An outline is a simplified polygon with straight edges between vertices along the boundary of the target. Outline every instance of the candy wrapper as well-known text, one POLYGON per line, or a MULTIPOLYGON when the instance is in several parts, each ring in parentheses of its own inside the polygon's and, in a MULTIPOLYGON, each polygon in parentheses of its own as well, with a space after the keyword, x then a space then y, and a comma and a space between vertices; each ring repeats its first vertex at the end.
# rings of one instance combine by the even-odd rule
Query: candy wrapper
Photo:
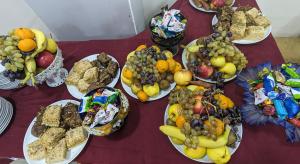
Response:
POLYGON ((283 85, 279 83, 277 85, 278 90, 282 93, 285 93, 288 97, 292 97, 291 88, 291 87, 283 85))
POLYGON ((288 118, 290 118, 290 119, 295 117, 299 112, 300 110, 299 105, 292 99, 294 98, 288 97, 290 98, 286 98, 284 101, 284 105, 288 114, 288 118))
POLYGON ((287 74, 290 78, 299 79, 300 79, 300 75, 296 72, 296 69, 292 67, 292 64, 282 64, 281 69, 282 67, 283 72, 287 74))
POLYGON ((288 79, 285 83, 285 85, 292 87, 300 88, 300 79, 288 79))
POLYGON ((278 71, 274 71, 274 75, 277 83, 278 82, 284 84, 286 80, 285 76, 280 72, 278 71))
POLYGON ((119 112, 119 108, 118 108, 111 104, 108 104, 105 110, 103 109, 98 111, 93 122, 90 126, 90 128, 94 128, 95 126, 99 124, 102 125, 106 124, 113 120, 114 116, 119 112))
POLYGON ((162 17, 160 15, 153 18, 152 18, 151 22, 151 26, 155 27, 153 30, 153 32, 155 32, 159 34, 159 36, 165 38, 165 39, 173 37, 177 34, 176 33, 184 31, 186 24, 181 20, 180 15, 179 17, 180 12, 179 10, 171 9, 173 10, 165 11, 162 17))
POLYGON ((265 91, 264 88, 259 88, 261 89, 256 89, 258 90, 254 91, 255 103, 255 105, 261 104, 262 103, 269 98, 265 95, 265 91))
POLYGON ((298 100, 299 98, 300 100, 300 88, 291 88, 291 91, 294 98, 298 100))
POLYGON ((280 119, 284 120, 288 114, 285 108, 284 104, 282 100, 274 99, 273 101, 276 111, 277 115, 280 119))
POLYGON ((263 79, 263 86, 265 89, 266 94, 274 90, 275 84, 276 84, 274 78, 270 73, 269 75, 265 75, 263 79))

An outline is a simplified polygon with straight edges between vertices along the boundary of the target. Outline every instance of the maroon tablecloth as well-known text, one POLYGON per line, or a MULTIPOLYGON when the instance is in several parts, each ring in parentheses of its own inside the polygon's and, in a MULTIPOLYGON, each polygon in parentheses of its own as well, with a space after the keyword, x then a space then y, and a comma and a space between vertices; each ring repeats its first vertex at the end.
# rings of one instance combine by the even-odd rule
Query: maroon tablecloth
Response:
MULTIPOLYGON (((141 103, 134 99, 128 96, 130 102, 131 108, 126 124, 121 130, 108 137, 91 137, 83 152, 79 156, 76 160, 83 163, 105 163, 114 164, 121 163, 136 164, 146 163, 150 164, 181 163, 192 163, 193 161, 180 154, 171 144, 166 136, 159 132, 158 127, 163 124, 163 117, 167 103, 167 97, 157 101, 146 103, 141 103)), ((68 92, 65 85, 55 88, 50 88, 43 84, 39 89, 28 87, 12 91, 0 91, 0 96, 10 97, 15 102, 15 111, 12 122, 6 131, 0 137, 0 156, 17 157, 23 157, 22 147, 24 135, 27 128, 42 104, 47 105, 59 100, 66 99, 74 99, 68 92)), ((230 161, 230 163, 247 163, 251 164, 256 163, 300 163, 297 156, 299 153, 299 144, 291 144, 286 142, 284 131, 281 127, 270 125, 255 127, 251 127, 245 124, 242 141, 238 149, 230 161)), ((115 57, 123 67, 127 54, 141 44, 152 44, 148 29, 134 37, 126 39, 116 40, 101 40, 78 42, 61 42, 58 46, 62 49, 65 60, 64 62, 67 69, 71 68, 74 62, 88 55, 104 51, 115 57)), ((181 43, 186 44, 198 37, 207 35, 212 32, 211 23, 213 15, 201 12, 191 7, 187 0, 178 0, 172 8, 180 9, 188 20, 188 25, 185 38, 181 43)), ((275 42, 272 36, 257 44, 247 45, 237 45, 246 55, 249 61, 248 67, 271 60, 273 64, 283 63, 283 59, 275 42)), ((242 103, 242 89, 232 82, 226 85, 225 90, 226 94, 234 100, 238 106, 242 103)), ((236 5, 246 5, 257 6, 255 0, 237 0, 236 5)), ((182 55, 177 55, 176 60, 180 61, 182 55)), ((119 81, 116 87, 122 89, 119 81)))

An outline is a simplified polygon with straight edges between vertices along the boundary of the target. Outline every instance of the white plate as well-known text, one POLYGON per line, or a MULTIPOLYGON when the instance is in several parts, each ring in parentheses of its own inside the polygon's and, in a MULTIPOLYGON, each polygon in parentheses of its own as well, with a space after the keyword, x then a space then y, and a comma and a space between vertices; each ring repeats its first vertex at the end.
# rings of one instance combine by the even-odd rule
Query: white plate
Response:
MULTIPOLYGON (((72 96, 78 99, 80 99, 86 95, 86 93, 82 93, 78 90, 76 86, 72 85, 66 85, 69 92, 72 96)), ((112 81, 112 82, 107 85, 108 87, 112 87, 113 88, 117 83, 120 76, 120 66, 117 60, 113 57, 109 55, 108 55, 112 60, 113 61, 117 63, 118 63, 119 67, 116 75, 112 81)), ((92 61, 97 60, 97 56, 100 54, 95 54, 88 56, 80 60, 85 60, 92 61)))
POLYGON ((3 124, 0 126, 0 134, 6 129, 10 122, 13 114, 13 110, 10 109, 7 111, 8 113, 5 119, 4 120, 3 124))
MULTIPOLYGON (((231 42, 238 44, 252 44, 260 42, 267 38, 270 34, 272 30, 272 26, 270 24, 269 26, 265 28, 265 30, 264 37, 262 39, 256 40, 248 40, 242 39, 238 40, 234 40, 231 42)), ((217 25, 218 19, 216 15, 215 15, 212 20, 212 25, 213 27, 216 23, 217 25)), ((237 8, 235 7, 232 9, 236 10, 237 8)))
MULTIPOLYGON (((182 145, 178 145, 173 143, 170 137, 168 137, 173 146, 177 149, 180 153, 188 158, 198 162, 207 163, 212 163, 214 162, 210 160, 206 154, 203 158, 199 159, 194 159, 190 158, 184 154, 183 150, 184 146, 182 145)), ((237 126, 238 130, 238 134, 240 138, 240 140, 236 141, 236 146, 237 147, 233 148, 228 147, 231 155, 233 155, 238 148, 240 144, 240 142, 242 138, 243 131, 242 124, 239 124, 241 125, 237 126)), ((164 121, 165 126, 167 121, 168 115, 168 111, 169 105, 168 103, 166 110, 165 109, 164 120, 164 121)))
MULTIPOLYGON (((184 49, 182 55, 182 62, 186 70, 187 68, 188 70, 187 63, 188 63, 187 56, 187 51, 188 50, 184 49)), ((210 79, 206 79, 196 76, 195 77, 196 79, 210 83, 218 83, 215 81, 210 79)), ((235 75, 232 77, 224 80, 224 82, 227 82, 232 80, 236 78, 238 76, 236 75, 235 75)), ((195 44, 196 44, 197 39, 194 40, 187 45, 187 47, 191 46, 195 44)))
POLYGON ((1 64, 2 60, 0 60, 0 73, 2 73, 5 69, 5 67, 1 64))
MULTIPOLYGON (((200 11, 206 12, 209 13, 213 13, 217 11, 214 10, 207 10, 201 7, 197 7, 194 3, 193 0, 189 0, 189 3, 196 9, 200 11)), ((233 0, 232 4, 229 6, 233 6, 235 2, 235 0, 233 0)))
MULTIPOLYGON (((175 88, 176 84, 174 81, 167 90, 160 90, 160 92, 157 96, 153 97, 148 97, 150 98, 146 101, 154 101, 162 98, 168 95, 171 91, 171 90, 175 88)), ((124 90, 132 97, 136 99, 138 99, 138 97, 132 92, 130 87, 122 81, 122 80, 121 78, 121 83, 124 90)), ((122 67, 124 68, 126 66, 122 67)), ((123 68, 122 70, 123 72, 123 68)))
POLYGON ((10 122, 13 114, 13 108, 12 104, 8 101, 1 97, 0 96, 2 106, 1 107, 2 109, 0 109, 1 110, 3 111, 1 112, 0 110, 1 115, 2 115, 1 120, 3 122, 0 122, 0 134, 6 129, 10 122))
MULTIPOLYGON (((29 157, 27 153, 27 145, 38 139, 38 138, 34 136, 31 134, 31 130, 36 120, 36 116, 30 124, 26 132, 23 143, 23 153, 27 162, 30 164, 43 164, 45 163, 45 159, 41 160, 33 160, 29 159, 29 157)), ((89 135, 86 140, 82 143, 74 147, 67 151, 66 159, 63 161, 56 163, 57 164, 65 164, 69 163, 75 159, 83 149, 88 141, 89 135)), ((60 105, 64 106, 69 102, 79 105, 80 104, 78 101, 72 100, 60 100, 50 105, 60 105)))

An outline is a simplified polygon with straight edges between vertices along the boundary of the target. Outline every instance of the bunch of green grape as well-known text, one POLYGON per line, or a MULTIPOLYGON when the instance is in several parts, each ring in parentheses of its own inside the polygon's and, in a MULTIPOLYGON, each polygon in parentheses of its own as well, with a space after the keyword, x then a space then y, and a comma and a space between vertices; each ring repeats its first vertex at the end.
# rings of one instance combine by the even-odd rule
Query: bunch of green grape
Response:
POLYGON ((245 68, 246 68, 246 66, 248 63, 248 61, 245 56, 240 50, 235 47, 234 46, 235 51, 234 55, 230 54, 229 56, 229 54, 225 54, 225 57, 226 61, 231 62, 237 67, 237 70, 241 70, 245 68))
POLYGON ((157 54, 151 52, 153 51, 147 50, 151 48, 148 48, 148 49, 140 51, 135 52, 135 55, 130 57, 126 63, 129 69, 132 70, 133 74, 133 78, 140 82, 143 85, 149 84, 152 85, 156 82, 159 82, 160 78, 160 75, 157 69, 156 70, 156 65, 157 59, 153 56, 157 54))
POLYGON ((24 62, 23 56, 17 46, 18 44, 19 38, 15 36, 11 35, 9 36, 2 36, 0 39, 0 60, 2 60, 1 63, 4 67, 5 65, 6 70, 14 72, 21 71, 24 69, 24 62))

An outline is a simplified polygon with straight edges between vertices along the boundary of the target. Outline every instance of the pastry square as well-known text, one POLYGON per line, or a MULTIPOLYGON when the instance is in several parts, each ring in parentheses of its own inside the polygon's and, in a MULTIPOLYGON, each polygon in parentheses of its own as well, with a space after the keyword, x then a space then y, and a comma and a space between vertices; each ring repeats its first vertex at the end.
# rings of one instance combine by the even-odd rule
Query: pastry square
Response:
POLYGON ((41 137, 41 139, 40 137, 42 143, 47 149, 51 149, 57 144, 59 140, 65 136, 65 130, 62 128, 56 128, 52 127, 54 128, 49 128, 41 137))
POLYGON ((264 31, 265 33, 264 27, 260 26, 248 26, 246 30, 246 35, 245 39, 252 40, 259 40, 263 38, 264 36, 264 31))
POLYGON ((72 70, 80 75, 80 77, 83 77, 84 74, 88 69, 93 67, 92 63, 87 60, 83 60, 76 62, 73 67, 72 70))
POLYGON ((71 148, 83 142, 87 137, 87 133, 85 129, 81 126, 73 129, 70 129, 70 130, 66 132, 66 138, 65 136, 66 140, 67 146, 69 148, 71 148))
POLYGON ((71 85, 77 85, 78 82, 81 78, 80 74, 73 71, 72 70, 68 76, 67 75, 66 81, 65 79, 66 84, 71 85))
POLYGON ((87 83, 84 79, 83 79, 79 80, 79 81, 77 85, 78 90, 83 93, 87 92, 87 90, 90 85, 91 84, 87 83))
POLYGON ((230 30, 232 33, 233 38, 236 39, 242 39, 244 37, 246 29, 246 26, 242 26, 237 24, 233 24, 230 28, 230 30))
POLYGON ((247 17, 248 17, 253 20, 260 14, 259 10, 255 8, 253 8, 247 11, 246 12, 247 17))
POLYGON ((89 68, 84 74, 83 78, 86 82, 90 84, 91 83, 96 82, 98 79, 98 75, 99 69, 96 67, 91 67, 93 68, 89 68))
POLYGON ((43 115, 42 120, 42 125, 44 125, 52 127, 59 127, 60 122, 61 112, 62 107, 58 105, 51 105, 47 107, 46 108, 46 109, 43 115))
POLYGON ((246 26, 246 17, 244 12, 242 11, 238 11, 234 12, 234 13, 232 17, 232 23, 233 25, 236 24, 243 26, 246 26))
POLYGON ((37 140, 29 144, 28 145, 28 150, 27 150, 29 158, 32 160, 39 160, 45 158, 46 154, 46 149, 43 145, 40 139, 37 140))
POLYGON ((66 129, 67 128, 73 128, 81 126, 82 122, 82 121, 78 112, 77 111, 78 105, 71 103, 69 103, 63 107, 62 110, 62 121, 64 124, 66 129))
POLYGON ((267 17, 263 16, 257 16, 254 21, 255 21, 256 25, 266 27, 270 25, 271 23, 267 17))
POLYGON ((54 163, 65 160, 66 159, 67 149, 65 138, 61 139, 58 143, 53 149, 48 151, 46 157, 46 163, 54 163))

